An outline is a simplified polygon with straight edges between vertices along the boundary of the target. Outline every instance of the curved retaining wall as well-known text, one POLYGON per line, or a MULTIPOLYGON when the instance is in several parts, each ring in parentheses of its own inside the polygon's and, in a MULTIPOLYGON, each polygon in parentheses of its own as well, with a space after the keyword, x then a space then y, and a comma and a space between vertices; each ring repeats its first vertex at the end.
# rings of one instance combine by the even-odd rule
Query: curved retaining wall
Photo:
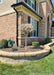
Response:
POLYGON ((0 49, 0 55, 2 56, 7 56, 14 57, 18 56, 16 57, 28 56, 37 56, 37 58, 42 57, 46 55, 50 52, 50 47, 47 48, 49 49, 43 49, 42 51, 30 52, 23 52, 17 53, 9 52, 1 51, 0 49))
POLYGON ((42 51, 30 52, 21 52, 19 53, 7 52, 0 50, 0 57, 1 55, 0 60, 1 61, 7 63, 20 63, 29 62, 34 60, 39 59, 49 54, 50 50, 50 49, 49 45, 53 44, 53 42, 45 45, 43 50, 42 51))

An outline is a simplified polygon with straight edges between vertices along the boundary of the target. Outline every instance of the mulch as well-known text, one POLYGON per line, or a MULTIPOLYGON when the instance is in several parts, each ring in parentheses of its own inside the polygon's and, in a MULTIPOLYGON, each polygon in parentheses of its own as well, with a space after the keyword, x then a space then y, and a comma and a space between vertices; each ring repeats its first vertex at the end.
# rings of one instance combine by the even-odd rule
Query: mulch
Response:
MULTIPOLYGON (((38 48, 38 49, 32 46, 27 46, 27 47, 26 51, 24 46, 24 48, 17 47, 18 50, 16 51, 14 51, 15 53, 18 52, 31 52, 40 51, 44 49, 44 46, 40 46, 40 48, 38 48)), ((13 52, 12 50, 11 49, 13 48, 3 48, 5 49, 0 49, 0 50, 8 52, 13 52)))

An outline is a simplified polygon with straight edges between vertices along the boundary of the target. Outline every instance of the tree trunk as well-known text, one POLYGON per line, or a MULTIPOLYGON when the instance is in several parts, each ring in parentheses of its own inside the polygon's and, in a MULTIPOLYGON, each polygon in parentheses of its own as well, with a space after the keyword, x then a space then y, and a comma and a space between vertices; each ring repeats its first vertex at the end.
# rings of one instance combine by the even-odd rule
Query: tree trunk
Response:
POLYGON ((27 36, 26 34, 25 43, 25 50, 27 50, 27 36))

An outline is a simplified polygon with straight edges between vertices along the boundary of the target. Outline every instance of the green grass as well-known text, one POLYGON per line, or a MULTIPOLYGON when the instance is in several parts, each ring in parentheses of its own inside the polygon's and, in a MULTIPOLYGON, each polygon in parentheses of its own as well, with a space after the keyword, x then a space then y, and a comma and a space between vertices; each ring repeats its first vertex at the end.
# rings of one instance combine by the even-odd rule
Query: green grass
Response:
POLYGON ((32 62, 20 64, 8 64, 0 62, 0 75, 54 75, 54 46, 51 47, 52 53, 47 56, 43 58, 32 62))

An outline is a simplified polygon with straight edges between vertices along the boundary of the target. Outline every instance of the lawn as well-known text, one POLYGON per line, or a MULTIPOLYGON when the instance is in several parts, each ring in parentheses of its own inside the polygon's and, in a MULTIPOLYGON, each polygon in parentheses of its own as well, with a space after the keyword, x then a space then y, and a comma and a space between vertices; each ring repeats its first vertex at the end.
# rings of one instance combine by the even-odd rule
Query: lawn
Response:
POLYGON ((0 62, 0 75, 54 75, 54 46, 51 47, 52 53, 47 56, 43 58, 32 62, 20 64, 8 64, 0 62))

